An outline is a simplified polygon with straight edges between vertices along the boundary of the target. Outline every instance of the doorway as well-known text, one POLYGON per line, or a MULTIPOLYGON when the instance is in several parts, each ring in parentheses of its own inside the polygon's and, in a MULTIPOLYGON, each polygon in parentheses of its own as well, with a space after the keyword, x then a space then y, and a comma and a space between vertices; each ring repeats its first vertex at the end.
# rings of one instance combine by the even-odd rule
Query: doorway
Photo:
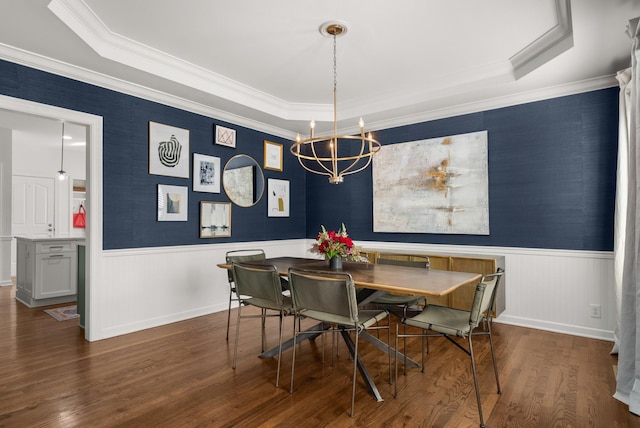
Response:
MULTIPOLYGON (((102 233, 102 196, 97 192, 102 186, 102 117, 0 95, 0 119, 3 112, 10 115, 13 120, 38 118, 46 121, 63 122, 79 127, 85 135, 86 146, 84 156, 84 165, 86 169, 86 193, 85 205, 87 212, 87 227, 85 231, 86 255, 85 271, 86 275, 85 306, 87 313, 85 320, 85 339, 92 340, 92 320, 97 317, 93 310, 91 287, 99 283, 99 275, 101 263, 102 233)), ((5 151, 0 159, 0 223, 0 272, 5 272, 10 260, 10 239, 13 232, 10 230, 11 220, 11 156, 7 157, 5 151), (7 174, 9 178, 9 186, 7 182, 7 174)), ((60 160, 61 135, 58 131, 56 159, 60 160)), ((10 125, 0 120, 0 128, 11 129, 10 125)), ((55 226, 64 229, 64 223, 55 222, 55 226)), ((64 216, 53 216, 59 219, 64 216)))

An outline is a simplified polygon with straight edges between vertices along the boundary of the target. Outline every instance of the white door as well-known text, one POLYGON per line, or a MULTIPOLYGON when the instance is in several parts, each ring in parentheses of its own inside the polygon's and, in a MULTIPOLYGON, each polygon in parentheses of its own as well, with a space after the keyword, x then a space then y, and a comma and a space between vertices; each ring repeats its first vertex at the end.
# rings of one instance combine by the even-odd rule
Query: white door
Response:
POLYGON ((55 183, 54 178, 46 178, 22 176, 14 176, 12 186, 12 236, 22 236, 34 238, 46 238, 54 236, 54 209, 55 183))

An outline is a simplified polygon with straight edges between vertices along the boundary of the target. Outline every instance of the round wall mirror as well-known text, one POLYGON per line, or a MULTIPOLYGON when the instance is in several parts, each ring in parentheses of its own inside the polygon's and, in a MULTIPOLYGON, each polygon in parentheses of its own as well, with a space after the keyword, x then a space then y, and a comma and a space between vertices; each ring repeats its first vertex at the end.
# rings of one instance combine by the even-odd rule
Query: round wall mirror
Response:
POLYGON ((249 207, 255 205, 262 197, 264 190, 264 178, 262 170, 257 162, 250 156, 241 154, 232 157, 226 164, 223 171, 222 181, 225 192, 231 201, 235 204, 242 207, 249 207))

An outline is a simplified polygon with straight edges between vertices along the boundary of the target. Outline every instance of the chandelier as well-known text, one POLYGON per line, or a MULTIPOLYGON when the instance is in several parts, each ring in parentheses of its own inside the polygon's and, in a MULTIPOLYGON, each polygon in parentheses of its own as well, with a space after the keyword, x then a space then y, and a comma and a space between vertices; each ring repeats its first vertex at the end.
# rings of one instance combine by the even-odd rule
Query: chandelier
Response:
POLYGON ((373 155, 380 150, 381 144, 369 133, 365 135, 363 118, 359 122, 360 135, 338 135, 337 124, 337 77, 336 44, 337 37, 343 35, 348 31, 345 24, 341 22, 327 22, 320 27, 320 33, 324 36, 333 38, 333 135, 314 136, 315 120, 310 122, 310 137, 302 140, 299 134, 290 149, 291 153, 297 157, 301 166, 308 171, 316 174, 329 176, 329 183, 338 184, 344 182, 344 176, 362 171, 370 165, 373 155))

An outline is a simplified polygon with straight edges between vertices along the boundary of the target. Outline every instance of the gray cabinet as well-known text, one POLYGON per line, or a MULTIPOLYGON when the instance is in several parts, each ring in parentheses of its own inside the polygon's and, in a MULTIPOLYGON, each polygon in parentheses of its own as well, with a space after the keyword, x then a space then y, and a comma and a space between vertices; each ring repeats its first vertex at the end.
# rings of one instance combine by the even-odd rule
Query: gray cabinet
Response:
POLYGON ((17 262, 16 299, 30 307, 35 307, 75 301, 77 290, 77 245, 83 240, 59 238, 37 239, 17 238, 17 262))

